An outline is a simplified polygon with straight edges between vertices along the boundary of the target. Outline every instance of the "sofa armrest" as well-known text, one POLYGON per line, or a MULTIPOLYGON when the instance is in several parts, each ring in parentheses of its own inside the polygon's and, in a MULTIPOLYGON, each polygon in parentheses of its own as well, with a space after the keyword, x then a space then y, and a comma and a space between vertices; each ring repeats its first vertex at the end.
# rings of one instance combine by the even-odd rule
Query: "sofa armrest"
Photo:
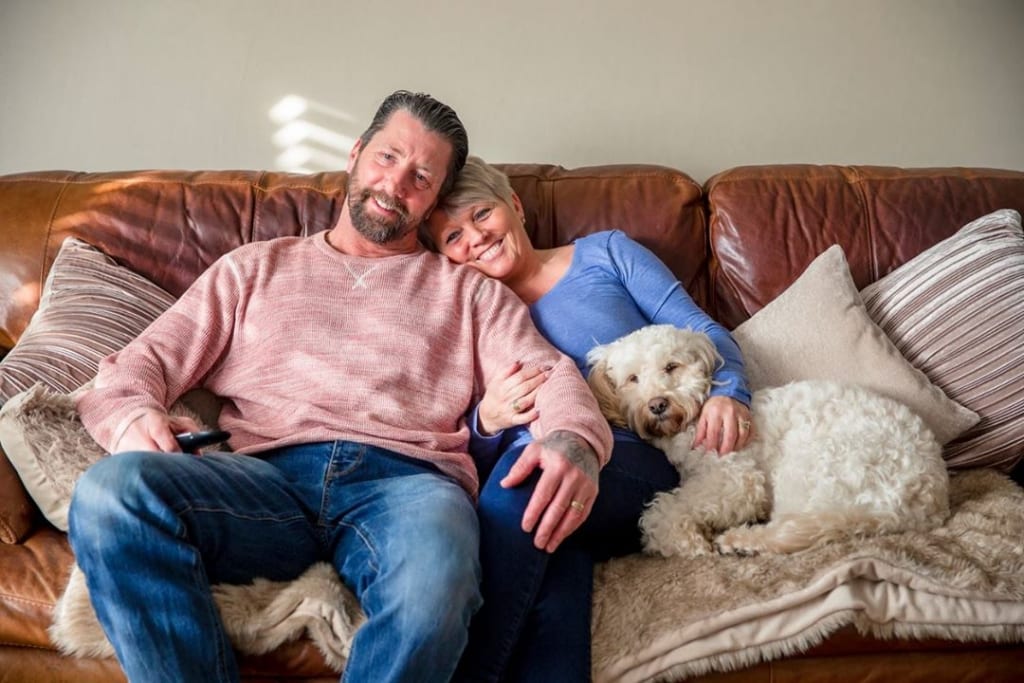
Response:
POLYGON ((35 507, 21 481, 17 472, 0 447, 0 542, 8 544, 16 544, 25 536, 32 527, 35 515, 35 507))

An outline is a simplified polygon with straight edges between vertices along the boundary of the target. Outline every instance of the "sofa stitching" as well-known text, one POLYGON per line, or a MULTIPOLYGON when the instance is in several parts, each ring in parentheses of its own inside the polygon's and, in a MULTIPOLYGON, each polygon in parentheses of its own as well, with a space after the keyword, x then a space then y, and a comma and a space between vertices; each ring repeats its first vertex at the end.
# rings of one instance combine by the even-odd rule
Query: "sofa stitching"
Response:
POLYGON ((17 642, 2 640, 0 640, 0 645, 21 648, 27 648, 50 652, 54 652, 53 648, 32 644, 17 642))
POLYGON ((669 179, 675 184, 689 186, 703 194, 702 186, 694 180, 686 175, 681 171, 674 171, 667 169, 662 171, 626 171, 607 174, 568 175, 557 177, 552 177, 534 173, 525 172, 521 173, 507 172, 509 178, 526 179, 533 179, 539 183, 548 184, 570 181, 582 181, 605 180, 616 178, 656 178, 669 179))
POLYGON ((865 221, 870 258, 868 264, 871 270, 870 278, 872 282, 878 279, 878 275, 876 265, 877 261, 875 224, 873 218, 872 213, 869 209, 866 191, 865 177, 860 167, 854 166, 843 167, 848 170, 852 177, 848 182, 859 204, 865 221))
POLYGON ((259 228, 261 203, 261 197, 266 195, 266 192, 261 192, 263 185, 263 181, 267 176, 266 170, 260 173, 254 186, 253 201, 252 209, 253 213, 251 222, 249 228, 248 243, 254 240, 259 228))
POLYGON ((40 261, 41 267, 40 267, 38 284, 40 293, 44 292, 45 282, 45 271, 50 239, 53 231, 53 224, 59 208, 62 198, 68 187, 67 177, 62 185, 54 201, 47 223, 43 244, 43 250, 42 257, 40 261))
MULTIPOLYGON (((898 167, 878 167, 899 171, 899 176, 892 178, 866 173, 864 167, 858 167, 861 182, 874 179, 893 180, 905 180, 932 179, 936 178, 935 171, 942 171, 944 176, 964 177, 977 180, 998 179, 1006 173, 1013 173, 1013 169, 1006 169, 983 167, 924 167, 917 169, 898 167), (923 171, 933 171, 927 174, 923 171)), ((772 170, 770 176, 752 174, 748 175, 740 173, 739 167, 723 171, 708 181, 709 190, 719 185, 780 180, 784 181, 797 180, 803 181, 817 179, 821 175, 814 175, 814 171, 820 169, 849 169, 855 166, 820 165, 803 166, 798 170, 788 171, 772 170)))
POLYGON ((23 603, 25 604, 45 607, 50 608, 54 607, 55 603, 31 599, 5 593, 0 593, 0 598, 7 601, 23 603))
MULTIPOLYGON (((669 180, 675 184, 692 188, 703 194, 702 186, 682 172, 667 169, 663 171, 626 171, 603 175, 593 174, 555 177, 545 176, 533 173, 511 173, 509 177, 529 179, 534 179, 540 183, 549 184, 570 181, 606 180, 616 178, 660 178, 669 180)), ((264 193, 299 190, 311 191, 324 196, 330 196, 339 192, 338 188, 327 189, 312 184, 263 186, 258 181, 191 181, 154 178, 127 181, 133 185, 156 184, 174 184, 192 187, 213 186, 231 187, 236 186, 248 186, 257 192, 264 193)), ((0 178, 0 183, 25 182, 62 183, 68 185, 80 185, 97 184, 110 181, 86 178, 74 179, 69 178, 59 179, 27 175, 21 175, 16 178, 0 178)), ((113 182, 125 182, 128 178, 119 178, 113 182)), ((267 173, 263 172, 260 179, 267 173)))
MULTIPOLYGON (((294 185, 279 185, 268 187, 262 187, 254 182, 246 181, 189 181, 166 179, 144 179, 146 180, 128 181, 133 185, 156 184, 168 184, 183 185, 191 187, 214 186, 230 187, 247 186, 259 192, 267 193, 275 191, 308 190, 326 196, 337 194, 338 189, 325 189, 312 184, 294 185)), ((79 185, 100 184, 112 181, 106 181, 94 179, 59 179, 27 176, 20 176, 16 179, 12 178, 0 178, 0 183, 25 182, 60 183, 66 185, 79 185)), ((113 180, 113 182, 125 182, 125 178, 113 180)))
POLYGON ((12 544, 17 542, 18 538, 18 534, 16 534, 14 528, 9 524, 5 518, 0 517, 0 531, 2 531, 2 537, 3 542, 12 544))

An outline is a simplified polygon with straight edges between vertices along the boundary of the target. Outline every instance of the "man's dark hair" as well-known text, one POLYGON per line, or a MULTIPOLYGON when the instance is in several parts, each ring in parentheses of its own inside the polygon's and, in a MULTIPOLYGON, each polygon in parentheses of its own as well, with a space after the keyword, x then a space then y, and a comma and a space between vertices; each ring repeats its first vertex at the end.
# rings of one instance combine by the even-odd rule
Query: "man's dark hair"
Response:
POLYGON ((454 184, 458 175, 465 163, 468 153, 468 135, 460 119, 452 108, 425 93, 414 93, 403 89, 390 94, 381 104, 370 125, 360 137, 361 146, 365 147, 376 133, 386 124, 393 113, 398 110, 406 110, 423 124, 427 129, 440 135, 452 145, 452 155, 439 196, 443 196, 449 192, 454 184))

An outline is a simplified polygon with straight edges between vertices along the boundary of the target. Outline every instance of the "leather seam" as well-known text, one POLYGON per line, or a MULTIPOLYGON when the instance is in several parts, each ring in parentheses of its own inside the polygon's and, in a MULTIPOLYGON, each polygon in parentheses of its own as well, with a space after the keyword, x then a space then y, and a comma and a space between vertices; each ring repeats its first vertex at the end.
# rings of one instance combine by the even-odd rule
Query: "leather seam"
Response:
POLYGON ((5 593, 0 594, 0 599, 15 602, 44 607, 53 608, 56 603, 54 602, 47 602, 18 596, 5 593))

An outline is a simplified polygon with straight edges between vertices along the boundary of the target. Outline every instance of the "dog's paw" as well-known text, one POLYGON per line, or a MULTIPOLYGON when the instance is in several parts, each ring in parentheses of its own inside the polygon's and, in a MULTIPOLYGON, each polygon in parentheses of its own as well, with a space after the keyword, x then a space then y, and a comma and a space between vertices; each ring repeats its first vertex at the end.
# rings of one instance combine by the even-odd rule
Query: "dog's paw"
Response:
POLYGON ((685 535, 676 534, 665 537, 655 534, 645 536, 643 540, 644 550, 649 554, 660 555, 664 557, 702 557, 711 555, 715 552, 710 541, 702 535, 685 534, 685 535))
POLYGON ((745 557, 758 555, 763 549, 753 540, 749 527, 737 527, 728 530, 717 536, 714 540, 714 547, 722 555, 735 555, 745 557))

